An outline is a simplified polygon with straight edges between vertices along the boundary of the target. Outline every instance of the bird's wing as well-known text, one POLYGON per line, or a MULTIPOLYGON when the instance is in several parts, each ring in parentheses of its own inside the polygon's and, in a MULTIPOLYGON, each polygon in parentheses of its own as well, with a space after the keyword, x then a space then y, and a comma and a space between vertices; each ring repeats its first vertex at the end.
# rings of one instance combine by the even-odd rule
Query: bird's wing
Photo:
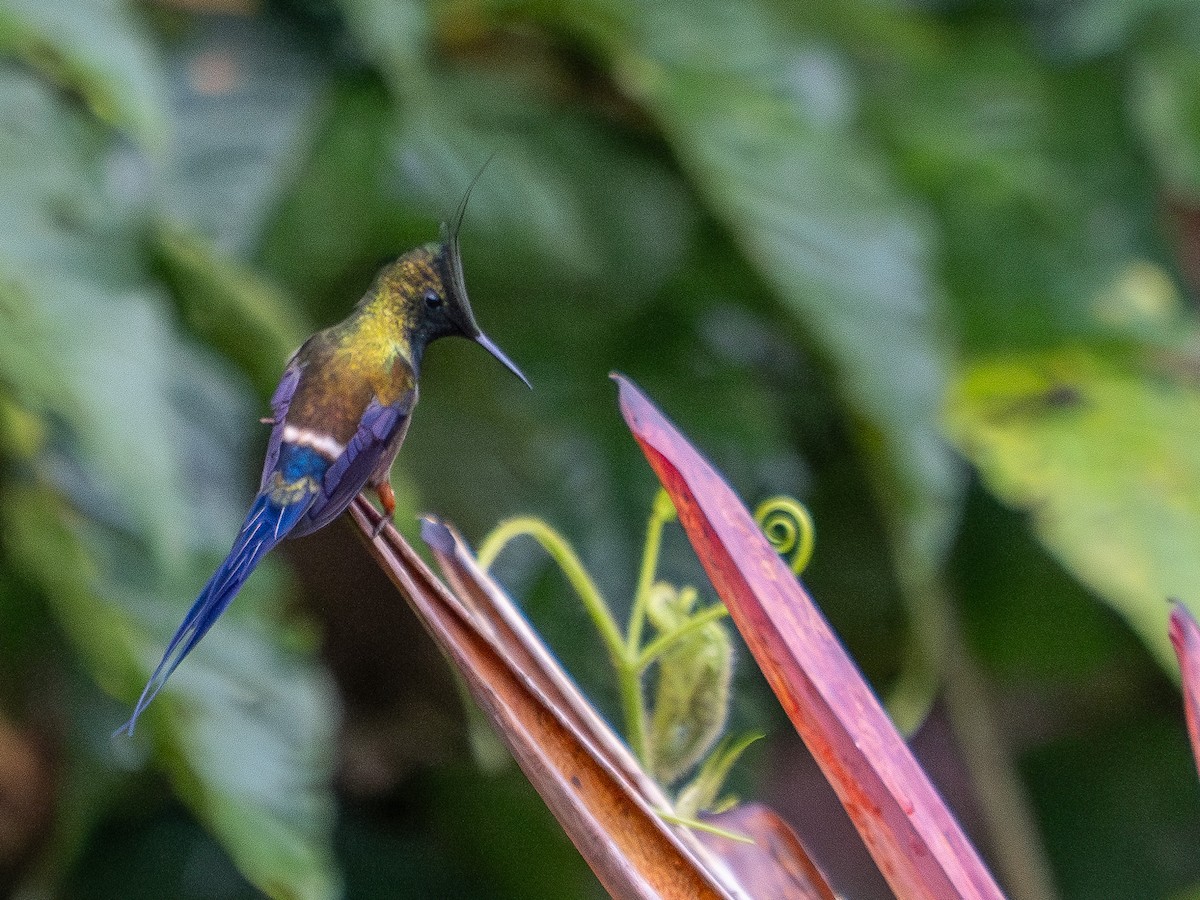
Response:
POLYGON ((260 490, 267 490, 278 463, 285 425, 285 421, 290 403, 299 383, 304 366, 301 360, 304 346, 290 358, 271 400, 272 415, 271 422, 273 426, 265 457, 260 490))
POLYGON ((377 398, 370 401, 352 438, 325 472, 321 492, 304 517, 291 532, 294 538, 322 528, 343 512, 368 483, 372 475, 389 454, 394 456, 398 440, 402 439, 408 419, 416 399, 415 388, 404 392, 395 403, 384 405, 377 398))

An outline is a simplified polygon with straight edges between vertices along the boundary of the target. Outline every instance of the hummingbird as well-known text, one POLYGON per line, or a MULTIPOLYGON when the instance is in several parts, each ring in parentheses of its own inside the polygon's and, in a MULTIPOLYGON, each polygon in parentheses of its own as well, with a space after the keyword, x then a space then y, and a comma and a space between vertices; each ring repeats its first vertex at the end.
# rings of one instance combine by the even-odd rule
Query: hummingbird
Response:
POLYGON ((207 582, 174 634, 128 720, 116 733, 132 735, 136 722, 173 673, 222 614, 265 554, 285 538, 306 535, 336 519, 362 490, 375 491, 388 522, 394 514, 395 500, 389 481, 390 470, 405 437, 417 398, 420 366, 426 347, 436 339, 454 335, 476 341, 528 386, 526 377, 476 323, 465 288, 458 236, 467 200, 464 196, 451 225, 442 224, 439 241, 416 248, 383 268, 348 318, 310 337, 289 360, 271 402, 272 416, 262 421, 272 426, 258 493, 226 559, 207 582))

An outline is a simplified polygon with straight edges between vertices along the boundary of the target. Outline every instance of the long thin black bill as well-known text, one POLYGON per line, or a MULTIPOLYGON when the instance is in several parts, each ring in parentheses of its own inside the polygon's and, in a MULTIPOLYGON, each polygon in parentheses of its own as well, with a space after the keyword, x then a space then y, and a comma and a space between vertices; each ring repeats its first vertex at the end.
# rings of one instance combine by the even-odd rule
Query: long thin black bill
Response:
POLYGON ((483 347, 531 389, 532 386, 526 377, 498 346, 489 338, 485 334, 481 333, 475 337, 475 341, 483 347))

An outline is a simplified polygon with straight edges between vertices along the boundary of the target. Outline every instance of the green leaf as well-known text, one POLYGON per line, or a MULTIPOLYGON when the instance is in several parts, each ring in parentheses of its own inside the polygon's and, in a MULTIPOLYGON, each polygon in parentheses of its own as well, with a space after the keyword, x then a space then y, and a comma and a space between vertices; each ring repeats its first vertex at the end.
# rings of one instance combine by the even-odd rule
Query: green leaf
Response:
POLYGON ((16 55, 62 87, 80 94, 97 117, 132 134, 148 149, 161 149, 167 137, 160 66, 132 9, 125 0, 7 0, 0 8, 0 52, 16 55))
MULTIPOLYGON (((70 392, 65 385, 65 375, 59 368, 59 361, 53 347, 39 322, 38 312, 21 289, 20 285, 0 275, 0 381, 7 389, 5 416, 7 427, 3 429, 7 436, 16 424, 12 417, 38 419, 37 411, 55 411, 69 416, 74 410, 70 392)), ((32 442, 20 441, 25 451, 19 454, 26 457, 44 444, 45 428, 42 424, 38 439, 32 442)))
POLYGON ((1127 50, 1148 30, 1157 30, 1174 35, 1185 33, 1200 35, 1200 22, 1195 5, 1182 0, 1080 0, 1076 2, 1048 6, 1031 16, 1032 24, 1040 30, 1049 45, 1060 57, 1091 58, 1106 54, 1117 55, 1127 50))
POLYGON ((642 149, 612 133, 591 117, 565 114, 515 81, 470 75, 437 81, 437 103, 415 107, 399 122, 393 154, 399 180, 445 220, 484 162, 493 159, 472 192, 468 214, 469 230, 487 234, 495 245, 502 238, 507 256, 520 249, 536 258, 540 269, 635 300, 648 296, 663 285, 681 266, 693 215, 677 180, 642 149))
POLYGON ((1169 673, 1177 668, 1167 636, 1168 597, 1180 597, 1193 610, 1200 609, 1200 558, 1193 549, 1200 544, 1200 447, 1195 440, 1194 423, 1200 420, 1200 392, 1189 375, 1191 363, 1106 357, 1081 348, 1005 357, 976 362, 967 368, 955 388, 947 425, 958 445, 977 467, 991 490, 1007 503, 1027 511, 1040 540, 1075 576, 1123 615, 1169 673))
POLYGON ((613 57, 618 81, 653 113, 695 184, 835 370, 845 399, 863 429, 864 443, 882 476, 883 491, 898 525, 899 557, 921 569, 935 564, 944 554, 959 493, 956 469, 938 431, 937 417, 946 378, 945 340, 938 319, 938 288, 932 276, 930 224, 918 206, 901 192, 883 160, 855 131, 856 85, 842 58, 830 47, 799 39, 755 2, 642 4, 615 1, 592 4, 597 18, 589 34, 613 57))
POLYGON ((348 23, 362 45, 365 52, 379 66, 397 97, 411 97, 423 93, 428 81, 426 57, 430 49, 431 29, 428 5, 414 0, 339 0, 338 4, 346 15, 348 23))
MULTIPOLYGON (((43 423, 45 435, 31 464, 5 486, 4 544, 11 564, 40 588, 91 676, 106 690, 132 704, 201 585, 227 549, 251 492, 240 480, 244 427, 255 419, 244 389, 177 334, 144 262, 148 214, 139 197, 143 184, 104 128, 33 75, 0 63, 0 213, 9 226, 0 231, 0 311, 5 317, 0 379, 19 410, 43 423)), ((338 893, 329 845, 333 803, 328 788, 334 716, 331 689, 305 649, 278 634, 265 602, 276 595, 268 568, 248 585, 212 637, 188 660, 144 720, 176 789, 259 888, 276 897, 323 898, 338 893)), ((218 287, 226 275, 207 258, 201 265, 218 287)), ((119 719, 102 729, 105 741, 119 719)))
POLYGON ((281 292, 257 273, 222 256, 209 240, 183 229, 163 226, 156 235, 155 248, 165 279, 172 287, 181 312, 189 328, 234 360, 252 377, 261 395, 270 396, 279 380, 285 362, 313 329, 306 327, 281 292))
POLYGON ((141 273, 136 254, 136 231, 142 213, 136 199, 145 185, 136 172, 127 169, 128 157, 112 152, 112 135, 34 74, 0 58, 0 213, 8 227, 0 231, 0 270, 5 270, 1 284, 16 284, 18 275, 47 272, 66 278, 74 275, 115 290, 135 285, 141 273))
POLYGON ((483 231, 505 243, 504 254, 511 269, 514 248, 537 255, 539 269, 609 286, 614 293, 643 297, 662 285, 680 265, 692 215, 677 179, 650 153, 599 118, 565 109, 554 91, 562 75, 535 53, 516 71, 460 71, 445 75, 431 66, 433 29, 422 4, 384 0, 341 0, 347 18, 386 83, 398 107, 383 188, 396 204, 446 220, 482 166, 491 159, 487 172, 474 187, 467 219, 471 232, 483 231))
POLYGON ((243 259, 253 255, 275 204, 296 172, 295 164, 312 138, 312 118, 327 72, 307 39, 275 17, 213 17, 197 21, 168 57, 174 141, 162 175, 162 197, 170 217, 214 240, 221 251, 243 259))
MULTIPOLYGON (((402 235, 420 233, 411 197, 391 196, 392 137, 395 117, 386 95, 379 84, 361 76, 336 81, 322 110, 309 153, 293 182, 285 190, 263 236, 257 257, 271 276, 308 304, 340 293, 336 301, 342 315, 355 294, 346 292, 365 289, 371 271, 380 261, 405 250, 402 235), (356 276, 359 283, 346 286, 356 276)), ((428 221, 424 223, 426 234, 418 240, 433 238, 428 221)))
POLYGON ((556 294, 584 285, 634 304, 663 286, 683 262, 694 213, 677 178, 646 151, 587 116, 565 113, 510 79, 473 74, 435 79, 437 102, 414 101, 395 111, 377 86, 360 79, 339 84, 304 172, 287 197, 264 245, 264 261, 275 277, 305 297, 347 289, 350 275, 361 290, 380 261, 436 236, 435 222, 448 219, 481 167, 492 160, 472 191, 463 231, 468 273, 485 268, 508 272, 515 292, 534 270, 557 282, 556 294))
POLYGON ((1134 117, 1160 176, 1173 196, 1192 205, 1200 203, 1200 60, 1197 56, 1197 48, 1165 43, 1150 48, 1137 59, 1131 91, 1131 103, 1134 117))
MULTIPOLYGON (((261 576, 251 581, 212 638, 193 653, 143 720, 180 795, 221 841, 247 877, 273 898, 323 898, 337 896, 337 881, 329 848, 332 825, 332 799, 327 788, 332 766, 333 727, 331 687, 312 663, 285 644, 263 621, 262 607, 270 588, 261 576)), ((22 574, 43 588, 64 629, 101 685, 133 702, 191 599, 191 591, 208 572, 206 560, 181 573, 154 569, 143 552, 106 529, 91 525, 67 526, 68 512, 51 491, 28 488, 10 491, 4 508, 5 539, 22 574)), ((128 757, 134 748, 118 741, 111 752, 128 757)))
POLYGON ((4 342, 13 352, 0 367, 22 401, 65 422, 67 429, 55 443, 55 451, 86 471, 94 508, 108 507, 107 519, 123 519, 163 554, 179 552, 184 516, 177 488, 183 473, 174 438, 177 423, 166 398, 172 370, 175 338, 170 325, 159 310, 141 268, 137 233, 142 211, 105 181, 106 134, 33 77, 0 66, 0 214, 9 225, 0 234, 0 310, 13 325, 4 342))
POLYGON ((187 518, 179 487, 186 474, 177 439, 181 419, 169 400, 179 353, 173 332, 156 304, 144 296, 118 296, 96 291, 90 282, 72 281, 49 284, 53 294, 43 295, 39 311, 72 397, 71 435, 66 450, 97 478, 92 490, 68 471, 56 474, 55 479, 97 518, 119 525, 129 525, 169 558, 177 558, 184 543, 187 518))
POLYGON ((1003 348, 1040 349, 1103 331, 1092 315, 1092 299, 1111 284, 1134 258, 1162 258, 1161 236, 1155 226, 1158 199, 1142 158, 1128 131, 1123 74, 1118 66, 1099 64, 1047 68, 1016 23, 1001 27, 989 24, 939 28, 930 35, 941 49, 898 50, 872 94, 875 113, 895 148, 894 158, 907 178, 934 201, 942 224, 944 271, 962 344, 981 353, 1003 348))

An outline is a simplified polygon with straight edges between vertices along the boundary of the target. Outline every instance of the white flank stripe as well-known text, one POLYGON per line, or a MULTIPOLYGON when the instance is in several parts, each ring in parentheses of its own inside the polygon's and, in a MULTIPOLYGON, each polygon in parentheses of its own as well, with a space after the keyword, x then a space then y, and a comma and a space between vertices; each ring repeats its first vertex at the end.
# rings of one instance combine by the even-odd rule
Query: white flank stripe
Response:
POLYGON ((283 441, 297 445, 310 447, 330 459, 337 459, 345 450, 345 446, 329 435, 287 424, 284 429, 282 437, 283 441))

